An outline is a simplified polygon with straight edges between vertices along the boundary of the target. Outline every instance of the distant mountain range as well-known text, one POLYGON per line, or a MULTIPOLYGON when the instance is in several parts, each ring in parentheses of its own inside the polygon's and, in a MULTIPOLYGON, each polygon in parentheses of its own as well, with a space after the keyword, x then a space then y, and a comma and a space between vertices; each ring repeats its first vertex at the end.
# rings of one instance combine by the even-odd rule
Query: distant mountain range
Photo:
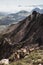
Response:
POLYGON ((35 11, 41 14, 43 14, 43 9, 37 8, 35 8, 30 12, 23 10, 16 13, 10 13, 12 14, 4 13, 0 13, 0 25, 9 25, 19 23, 17 22, 21 21, 31 14, 31 12, 35 11))
POLYGON ((13 13, 9 14, 5 17, 1 19, 0 20, 0 25, 5 25, 14 24, 26 18, 29 14, 29 12, 22 10, 24 11, 21 11, 17 13, 13 13))
POLYGON ((0 16, 7 16, 9 14, 6 12, 0 12, 0 16))
POLYGON ((19 11, 18 13, 11 13, 11 14, 3 12, 0 12, 0 33, 8 27, 9 25, 19 23, 17 22, 21 21, 26 18, 29 14, 29 12, 27 11, 21 10, 23 11, 19 11))
POLYGON ((29 12, 27 11, 21 10, 23 11, 20 11, 15 14, 13 13, 8 16, 8 17, 12 17, 13 20, 14 18, 15 22, 17 22, 22 20, 29 15, 29 12))

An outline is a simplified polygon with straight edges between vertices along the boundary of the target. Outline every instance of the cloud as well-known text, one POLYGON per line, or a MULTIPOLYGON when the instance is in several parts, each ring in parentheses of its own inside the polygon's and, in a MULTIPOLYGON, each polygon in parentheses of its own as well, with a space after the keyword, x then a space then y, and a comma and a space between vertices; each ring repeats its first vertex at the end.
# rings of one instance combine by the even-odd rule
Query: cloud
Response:
MULTIPOLYGON (((43 4, 43 0, 38 1, 40 0, 0 0, 0 11, 9 12, 16 12, 22 10, 28 10, 29 11, 35 7, 37 7, 37 6, 38 5, 43 4), (34 4, 35 4, 35 5, 34 6, 34 4)), ((43 6, 41 5, 42 6, 38 6, 38 7, 42 8, 43 8, 43 6)))

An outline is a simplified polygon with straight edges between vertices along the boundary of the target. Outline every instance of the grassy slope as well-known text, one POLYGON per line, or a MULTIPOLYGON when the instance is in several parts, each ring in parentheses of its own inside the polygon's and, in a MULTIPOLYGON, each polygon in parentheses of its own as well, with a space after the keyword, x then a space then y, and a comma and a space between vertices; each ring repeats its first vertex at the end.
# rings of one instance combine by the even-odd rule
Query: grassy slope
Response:
POLYGON ((43 65, 43 50, 39 50, 31 52, 28 56, 23 59, 19 60, 15 62, 10 63, 10 65, 39 65, 41 62, 43 65))

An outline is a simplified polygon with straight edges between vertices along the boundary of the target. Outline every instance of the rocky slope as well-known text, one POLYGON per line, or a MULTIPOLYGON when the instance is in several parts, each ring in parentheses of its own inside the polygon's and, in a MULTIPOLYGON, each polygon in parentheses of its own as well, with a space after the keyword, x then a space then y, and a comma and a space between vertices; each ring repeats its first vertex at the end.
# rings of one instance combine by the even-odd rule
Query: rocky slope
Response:
POLYGON ((43 45, 43 14, 38 13, 35 11, 33 11, 31 15, 28 16, 28 17, 16 24, 14 24, 10 26, 9 26, 7 30, 3 31, 2 36, 0 36, 0 59, 3 58, 7 58, 17 49, 19 49, 25 47, 29 48, 32 44, 35 45, 33 44, 38 44, 39 46, 43 45))

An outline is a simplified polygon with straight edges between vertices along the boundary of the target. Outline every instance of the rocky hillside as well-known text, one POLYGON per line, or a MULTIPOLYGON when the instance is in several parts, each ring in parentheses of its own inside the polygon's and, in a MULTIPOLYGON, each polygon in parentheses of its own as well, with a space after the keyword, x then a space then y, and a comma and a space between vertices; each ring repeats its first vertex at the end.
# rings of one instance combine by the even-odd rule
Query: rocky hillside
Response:
POLYGON ((7 58, 17 49, 19 49, 25 47, 29 48, 29 47, 33 45, 38 44, 38 46, 39 46, 43 45, 43 14, 38 13, 35 11, 33 11, 31 15, 28 16, 28 17, 16 24, 13 24, 6 29, 8 30, 4 30, 2 33, 2 37, 0 34, 0 59, 3 58, 7 58))

